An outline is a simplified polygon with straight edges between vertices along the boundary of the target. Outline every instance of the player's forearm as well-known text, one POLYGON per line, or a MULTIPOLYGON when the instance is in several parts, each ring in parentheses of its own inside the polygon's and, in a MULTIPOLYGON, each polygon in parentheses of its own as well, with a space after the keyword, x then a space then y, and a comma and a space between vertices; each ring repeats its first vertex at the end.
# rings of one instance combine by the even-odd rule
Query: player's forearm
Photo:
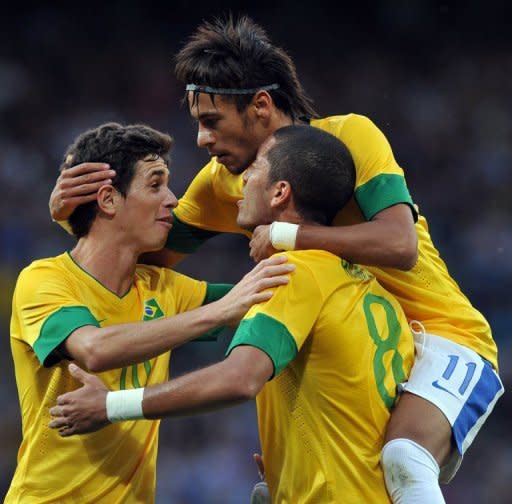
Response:
POLYGON ((226 360, 209 367, 193 372, 160 385, 145 388, 142 406, 145 418, 152 419, 204 413, 232 406, 248 400, 254 398, 256 394, 255 389, 249 386, 244 372, 226 365, 226 360))
POLYGON ((219 303, 213 303, 194 310, 170 317, 152 321, 116 325, 94 330, 92 337, 83 338, 84 344, 81 361, 92 371, 99 372, 124 366, 150 359, 197 337, 214 328, 224 324, 225 320, 224 311, 219 303))
POLYGON ((417 238, 414 228, 408 228, 399 223, 376 220, 353 225, 331 227, 327 226, 299 225, 295 249, 315 249, 326 250, 354 263, 372 266, 395 268, 405 270, 411 269, 417 261, 417 238))

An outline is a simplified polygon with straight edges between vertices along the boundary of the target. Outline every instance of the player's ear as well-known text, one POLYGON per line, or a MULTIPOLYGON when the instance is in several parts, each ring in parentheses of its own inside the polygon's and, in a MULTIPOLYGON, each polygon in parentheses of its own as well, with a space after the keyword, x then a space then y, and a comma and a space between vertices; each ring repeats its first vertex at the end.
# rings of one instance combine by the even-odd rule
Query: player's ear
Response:
POLYGON ((97 199, 97 204, 100 211, 110 216, 114 216, 116 212, 116 204, 119 197, 120 196, 117 190, 110 185, 104 185, 98 190, 97 199))
POLYGON ((275 182, 272 186, 271 191, 271 199, 270 204, 272 208, 276 208, 281 206, 286 205, 291 201, 292 195, 292 191, 290 183, 287 181, 282 180, 275 182))
POLYGON ((254 96, 251 102, 251 106, 252 106, 257 118, 265 120, 269 119, 274 106, 272 98, 267 91, 258 91, 254 96))

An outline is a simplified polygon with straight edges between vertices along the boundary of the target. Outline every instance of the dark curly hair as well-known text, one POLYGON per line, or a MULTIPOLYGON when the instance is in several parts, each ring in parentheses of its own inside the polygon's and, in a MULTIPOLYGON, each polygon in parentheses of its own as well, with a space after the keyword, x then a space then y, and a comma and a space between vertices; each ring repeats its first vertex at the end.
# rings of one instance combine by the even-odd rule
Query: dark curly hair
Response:
MULTIPOLYGON (((178 80, 186 84, 202 85, 220 88, 250 89, 272 84, 279 84, 278 89, 268 91, 277 107, 293 119, 308 119, 318 116, 313 107, 312 101, 307 95, 298 79, 294 63, 288 54, 283 49, 272 44, 264 29, 245 15, 236 20, 231 14, 223 18, 217 18, 210 22, 203 22, 177 55, 175 72, 178 80)), ((239 112, 243 111, 251 101, 253 95, 239 95, 229 98, 234 101, 239 112)))
MULTIPOLYGON (((84 162, 101 162, 108 163, 112 169, 117 172, 111 184, 125 197, 135 174, 135 164, 149 156, 160 157, 169 163, 169 154, 173 144, 173 139, 168 135, 160 132, 142 124, 124 125, 112 122, 100 125, 79 135, 66 151, 61 169, 63 170, 84 162)), ((69 219, 73 234, 78 238, 87 235, 97 214, 98 204, 95 201, 78 206, 74 211, 69 219)))

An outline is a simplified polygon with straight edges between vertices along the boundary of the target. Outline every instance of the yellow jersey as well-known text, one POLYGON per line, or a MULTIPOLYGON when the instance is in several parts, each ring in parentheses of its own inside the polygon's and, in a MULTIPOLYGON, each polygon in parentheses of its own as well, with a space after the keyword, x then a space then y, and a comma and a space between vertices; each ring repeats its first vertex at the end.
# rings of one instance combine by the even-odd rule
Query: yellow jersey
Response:
MULTIPOLYGON (((472 349, 497 367, 497 350, 489 325, 480 312, 473 307, 449 273, 432 242, 425 218, 418 214, 418 208, 413 203, 406 184, 403 171, 396 161, 389 143, 384 135, 370 119, 361 115, 349 114, 312 120, 311 125, 333 134, 345 144, 353 157, 356 173, 355 195, 335 218, 334 225, 348 225, 370 220, 377 213, 395 204, 402 203, 408 204, 417 219, 416 226, 419 256, 416 266, 410 271, 375 267, 369 268, 385 288, 398 298, 409 320, 419 320, 428 332, 441 336, 472 349)), ((205 240, 219 232, 248 233, 237 226, 236 219, 238 210, 236 203, 242 196, 242 175, 233 175, 213 157, 210 162, 199 172, 182 198, 175 212, 177 218, 167 243, 167 248, 186 253, 192 252, 205 240)))
MULTIPOLYGON (((154 500, 156 473, 156 462, 159 421, 133 421, 114 424, 94 433, 62 439, 57 431, 49 429, 49 408, 56 403, 57 396, 81 386, 69 374, 66 362, 59 359, 56 349, 75 329, 86 325, 105 326, 169 316, 200 306, 205 298, 207 287, 205 282, 196 281, 167 269, 141 265, 137 266, 134 283, 126 294, 120 297, 109 290, 86 272, 67 253, 56 257, 35 261, 21 272, 14 293, 11 326, 11 343, 21 410, 23 439, 18 453, 17 468, 5 500, 5 504, 74 503, 148 503, 154 500)), ((134 366, 97 373, 108 388, 115 390, 148 386, 168 380, 170 352, 134 366)))
POLYGON ((265 472, 273 502, 281 504, 332 503, 358 504, 390 502, 379 462, 386 426, 397 394, 396 385, 406 379, 412 366, 414 355, 414 344, 405 315, 396 299, 381 287, 371 273, 325 251, 309 250, 285 253, 296 268, 287 285, 276 288, 270 301, 252 307, 239 326, 228 349, 228 353, 237 345, 250 345, 262 349, 274 362, 275 375, 257 396, 257 405, 260 439, 265 463, 265 472))

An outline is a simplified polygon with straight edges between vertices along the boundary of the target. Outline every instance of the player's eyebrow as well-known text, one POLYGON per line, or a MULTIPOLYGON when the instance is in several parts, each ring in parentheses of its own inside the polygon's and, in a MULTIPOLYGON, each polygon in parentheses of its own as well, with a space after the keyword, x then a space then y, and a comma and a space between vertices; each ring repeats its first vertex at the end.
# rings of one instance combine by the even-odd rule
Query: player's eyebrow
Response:
POLYGON ((218 118, 221 116, 220 112, 216 109, 212 110, 208 110, 199 112, 198 113, 197 115, 192 115, 192 118, 196 121, 197 121, 214 118, 218 118))
POLYGON ((166 168, 156 168, 148 171, 147 175, 146 173, 146 178, 150 178, 154 176, 159 176, 163 177, 165 176, 169 176, 170 171, 166 168))

